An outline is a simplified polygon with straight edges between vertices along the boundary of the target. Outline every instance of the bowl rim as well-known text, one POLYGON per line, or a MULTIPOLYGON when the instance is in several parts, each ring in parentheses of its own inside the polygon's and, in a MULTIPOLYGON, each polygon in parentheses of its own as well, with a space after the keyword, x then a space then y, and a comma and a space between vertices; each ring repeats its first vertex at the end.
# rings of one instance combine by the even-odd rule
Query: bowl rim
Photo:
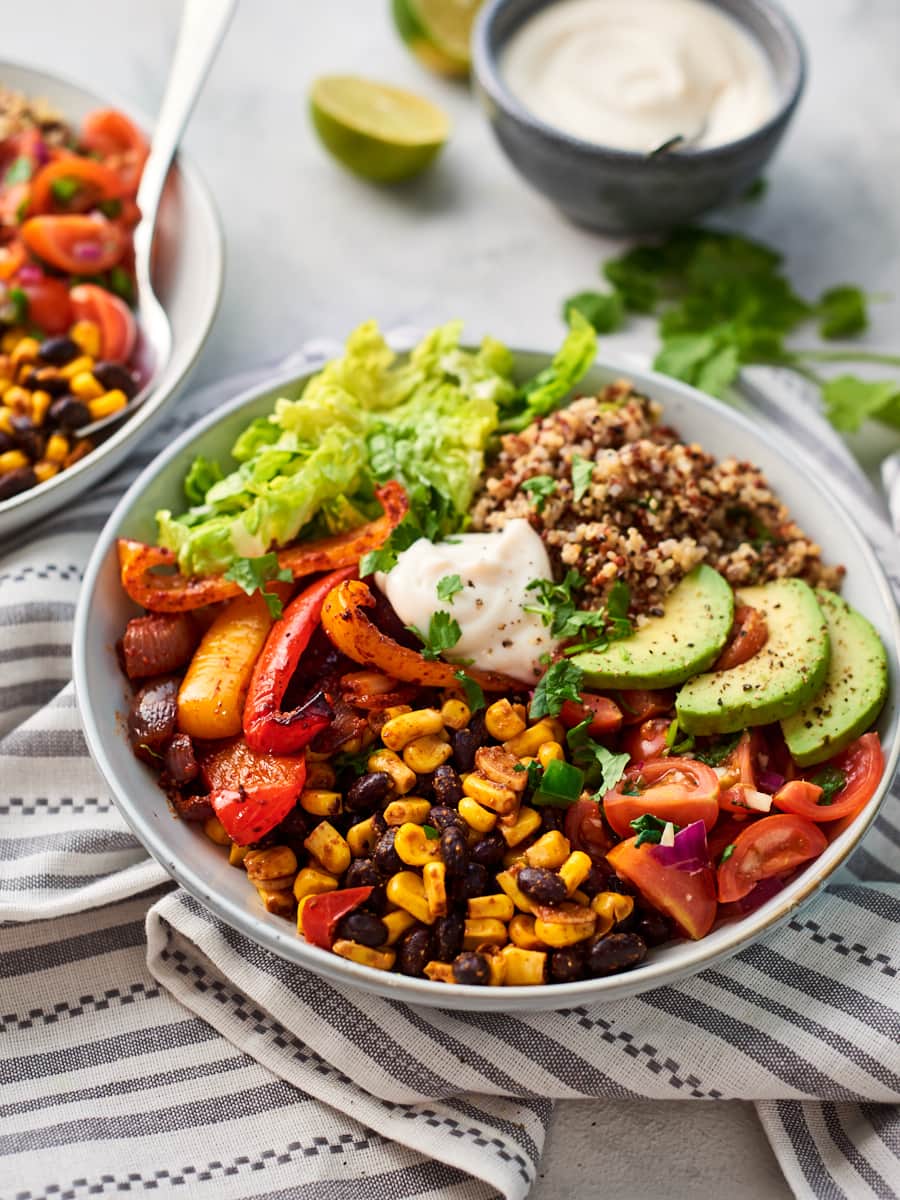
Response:
MULTIPOLYGON (((517 0, 487 0, 478 13, 472 35, 472 68, 477 82, 494 103, 536 135, 564 144, 568 150, 586 158, 596 157, 624 163, 709 162, 728 158, 759 141, 764 141, 777 132, 793 113, 804 91, 808 74, 808 63, 805 45, 795 23, 783 9, 771 0, 743 0, 744 4, 756 8, 767 20, 793 56, 791 82, 772 115, 765 122, 739 138, 711 147, 676 149, 662 156, 610 146, 586 140, 546 122, 531 111, 508 87, 501 69, 498 52, 491 48, 490 33, 498 13, 517 0)), ((721 9, 720 0, 703 0, 721 9)), ((546 0, 545 7, 566 0, 546 0)), ((770 63, 771 56, 763 45, 763 53, 770 63)), ((743 24, 737 16, 730 14, 739 24, 743 24)))
MULTIPOLYGON (((732 956, 782 922, 811 898, 856 848, 871 825, 886 796, 900 760, 900 705, 894 710, 891 727, 892 743, 879 786, 854 823, 779 893, 751 913, 724 927, 732 932, 712 951, 703 939, 679 942, 679 962, 651 961, 623 974, 569 983, 487 989, 470 985, 444 984, 361 966, 305 942, 290 925, 283 930, 210 888, 203 877, 173 857, 159 826, 141 810, 118 780, 104 746, 108 736, 122 737, 120 728, 104 729, 96 719, 88 689, 86 651, 93 595, 109 554, 114 554, 120 524, 146 488, 185 448, 221 421, 269 393, 295 385, 321 369, 321 362, 304 371, 285 370, 255 384, 191 425, 143 470, 113 510, 98 538, 86 568, 76 610, 73 634, 73 674, 77 704, 90 754, 106 782, 119 811, 147 850, 179 884, 223 921, 256 944, 338 984, 413 1003, 451 1009, 458 998, 471 1011, 503 1010, 552 1011, 578 1004, 620 999, 675 981, 732 956)), ((828 508, 837 508, 824 483, 819 482, 814 459, 787 434, 778 438, 735 409, 724 408, 731 423, 765 442, 767 448, 799 469, 804 484, 819 495, 828 508)), ((896 682, 900 673, 900 615, 887 577, 870 543, 850 515, 841 513, 846 529, 870 571, 890 620, 889 669, 896 682)), ((611 355, 597 358, 592 366, 627 374, 640 389, 667 388, 691 403, 722 415, 722 403, 682 382, 611 355)), ((514 357, 528 354, 553 355, 520 347, 512 349, 514 357)))
MULTIPOLYGON (((137 411, 90 453, 67 469, 29 489, 0 502, 0 520, 7 515, 25 509, 30 502, 42 500, 60 486, 69 485, 81 475, 97 467, 110 451, 118 449, 145 425, 159 415, 160 407, 177 392, 195 366, 215 322, 223 294, 225 270, 225 240, 222 222, 211 192, 199 171, 180 148, 173 162, 174 169, 186 181, 203 212, 203 223, 211 233, 215 249, 215 262, 212 274, 212 298, 207 315, 197 331, 189 357, 177 374, 168 380, 164 371, 160 387, 154 389, 137 411)), ((153 128, 154 122, 142 109, 122 99, 116 92, 100 91, 65 72, 45 68, 33 63, 4 58, 0 62, 0 78, 6 69, 31 72, 60 83, 67 87, 98 98, 129 116, 145 134, 153 128)))

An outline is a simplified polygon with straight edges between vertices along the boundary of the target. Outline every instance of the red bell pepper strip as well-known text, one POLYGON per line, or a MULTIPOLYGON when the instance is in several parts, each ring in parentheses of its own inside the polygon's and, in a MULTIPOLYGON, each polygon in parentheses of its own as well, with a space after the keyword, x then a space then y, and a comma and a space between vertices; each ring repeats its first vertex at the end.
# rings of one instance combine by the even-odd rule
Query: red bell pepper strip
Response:
POLYGON ((334 571, 318 580, 293 600, 272 627, 253 671, 244 708, 243 723, 245 739, 250 748, 259 753, 289 754, 298 751, 331 722, 333 714, 330 705, 323 696, 314 697, 312 702, 288 712, 282 712, 281 707, 286 690, 313 633, 318 626, 325 598, 332 589, 356 573, 355 565, 334 571))
POLYGON ((209 800, 216 815, 231 839, 238 845, 249 845, 258 841, 278 825, 294 808, 306 781, 306 764, 303 756, 293 758, 256 754, 241 738, 216 751, 201 761, 201 774, 210 791, 209 800))
POLYGON ((303 905, 301 922, 303 936, 308 942, 330 951, 333 947, 335 926, 344 916, 366 902, 374 888, 370 886, 363 886, 310 896, 303 905))
MULTIPOLYGON (((172 551, 130 539, 118 539, 121 585, 131 599, 151 612, 182 612, 228 599, 241 593, 240 585, 219 575, 188 578, 179 573, 164 575, 151 573, 158 567, 176 567, 176 556, 172 551)), ((305 542, 277 551, 279 569, 287 569, 295 579, 357 563, 364 554, 381 546, 408 511, 408 498, 402 486, 393 480, 375 490, 384 510, 382 516, 358 528, 330 537, 305 542)))

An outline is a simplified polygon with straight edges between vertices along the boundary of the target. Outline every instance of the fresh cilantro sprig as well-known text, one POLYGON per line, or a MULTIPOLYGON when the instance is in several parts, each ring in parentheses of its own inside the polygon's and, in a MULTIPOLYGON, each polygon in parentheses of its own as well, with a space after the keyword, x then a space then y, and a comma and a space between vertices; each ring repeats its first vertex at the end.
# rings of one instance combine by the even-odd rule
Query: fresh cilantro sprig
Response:
POLYGON ((822 788, 822 794, 817 803, 821 806, 829 806, 834 803, 837 796, 844 788, 847 782, 847 775, 841 770, 832 766, 825 766, 811 778, 810 782, 822 788))
MULTIPOLYGON (((651 814, 644 814, 630 822, 630 826, 638 835, 635 844, 635 849, 644 844, 659 844, 667 823, 651 814)), ((679 832, 680 826, 674 825, 674 832, 679 832)))
POLYGON ((726 760, 736 747, 742 733, 739 731, 731 735, 727 735, 702 749, 695 749, 691 752, 694 758, 712 767, 721 766, 726 760))
POLYGON ((249 596, 260 591, 273 619, 278 619, 282 614, 282 603, 279 597, 266 589, 265 585, 272 581, 291 582, 292 575, 289 569, 279 569, 277 556, 274 552, 262 556, 237 559, 225 573, 224 578, 237 583, 249 596))
POLYGON ((418 637, 422 643, 421 655, 427 660, 431 661, 435 660, 458 643, 462 635, 460 625, 450 613, 444 610, 437 610, 431 615, 427 632, 424 632, 415 625, 408 625, 407 629, 418 637))
POLYGON ((594 463, 579 454, 575 453, 572 458, 571 467, 573 491, 573 497, 576 503, 581 500, 588 491, 592 480, 594 463))
POLYGON ((471 712, 475 712, 485 708, 486 704, 484 693, 480 685, 461 668, 454 673, 454 677, 460 684, 466 696, 467 703, 471 712))
POLYGON ((458 573, 444 576, 438 580, 436 587, 437 598, 452 604, 455 595, 463 590, 464 586, 458 573))
MULTIPOLYGON (((875 380, 849 374, 827 379, 817 369, 821 363, 868 363, 900 367, 900 356, 852 348, 796 348, 788 339, 815 321, 822 339, 851 338, 867 329, 869 297, 857 284, 843 284, 827 289, 815 302, 798 295, 785 273, 781 255, 768 246, 737 233, 697 228, 679 229, 659 243, 640 245, 603 264, 602 272, 624 310, 658 317, 661 344, 654 367, 720 398, 726 397, 742 365, 773 364, 794 369, 820 388, 827 418, 840 431, 854 431, 871 418, 900 429, 900 379, 875 380)), ((604 333, 614 331, 617 308, 609 293, 581 292, 565 303, 564 312, 577 311, 604 333)))
POLYGON ((542 512, 548 498, 557 491, 557 483, 550 475, 535 475, 523 482, 520 489, 527 493, 537 512, 542 512))
POLYGON ((614 753, 589 736, 588 731, 591 722, 589 718, 568 731, 566 738, 571 760, 585 771, 585 783, 595 789, 594 799, 600 799, 619 782, 630 761, 630 756, 626 753, 614 753))
POLYGON ((532 580, 526 587, 526 592, 535 592, 534 602, 522 604, 523 611, 538 615, 553 637, 565 641, 580 637, 578 643, 566 647, 565 654, 570 655, 585 649, 601 649, 610 642, 628 636, 633 630, 627 615, 631 594, 624 581, 616 580, 608 593, 606 604, 595 610, 578 610, 574 593, 584 586, 585 580, 575 569, 570 568, 560 583, 544 579, 532 580))
POLYGON ((530 716, 535 719, 547 716, 556 716, 567 699, 579 702, 583 676, 582 670, 570 661, 561 660, 548 667, 536 686, 530 705, 530 716))

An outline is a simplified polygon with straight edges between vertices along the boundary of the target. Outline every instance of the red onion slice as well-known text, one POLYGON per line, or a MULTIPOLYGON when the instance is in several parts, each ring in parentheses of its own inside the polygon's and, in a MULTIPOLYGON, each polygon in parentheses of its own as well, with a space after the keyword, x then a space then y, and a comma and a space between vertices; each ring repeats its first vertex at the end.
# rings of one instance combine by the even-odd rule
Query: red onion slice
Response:
POLYGON ((651 853, 660 865, 692 872, 699 871, 709 866, 709 855, 706 838, 706 829, 703 821, 698 819, 676 832, 673 846, 655 845, 651 847, 651 853))

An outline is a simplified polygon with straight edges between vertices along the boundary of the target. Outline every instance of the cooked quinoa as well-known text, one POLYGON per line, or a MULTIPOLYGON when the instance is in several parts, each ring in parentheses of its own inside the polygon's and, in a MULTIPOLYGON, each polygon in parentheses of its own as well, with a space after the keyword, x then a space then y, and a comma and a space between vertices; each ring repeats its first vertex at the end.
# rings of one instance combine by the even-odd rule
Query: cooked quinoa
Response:
POLYGON ((656 614, 664 596, 693 567, 703 560, 724 575, 735 588, 781 577, 800 577, 812 585, 838 588, 844 569, 823 565, 820 548, 794 523, 760 471, 750 463, 730 457, 718 462, 698 445, 681 442, 675 430, 660 424, 662 407, 623 381, 607 386, 599 395, 580 399, 518 433, 506 435, 472 512, 474 530, 499 530, 510 518, 525 517, 541 535, 559 577, 574 566, 586 580, 581 602, 596 608, 618 578, 629 584, 632 614, 656 614), (571 465, 576 454, 594 463, 588 490, 575 500, 571 465), (521 485, 538 475, 552 477, 557 487, 538 505, 521 485))

